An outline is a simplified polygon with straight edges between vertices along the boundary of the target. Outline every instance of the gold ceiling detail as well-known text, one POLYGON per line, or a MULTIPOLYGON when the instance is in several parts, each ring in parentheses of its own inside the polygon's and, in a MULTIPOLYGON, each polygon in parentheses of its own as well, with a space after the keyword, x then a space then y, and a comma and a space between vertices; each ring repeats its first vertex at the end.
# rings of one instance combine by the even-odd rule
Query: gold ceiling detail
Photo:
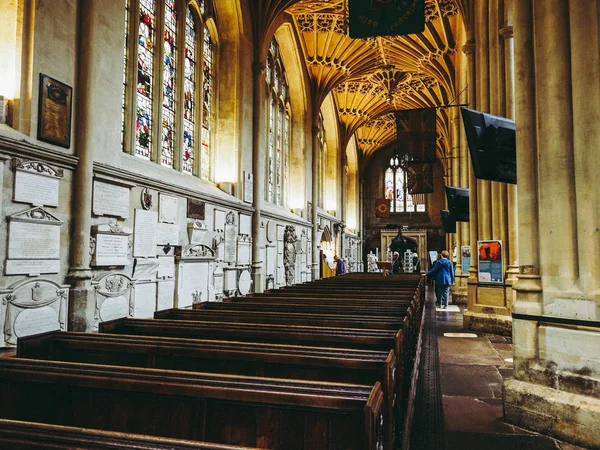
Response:
MULTIPOLYGON (((298 35, 309 76, 316 91, 315 96, 318 103, 322 102, 329 93, 333 94, 342 130, 342 143, 346 143, 356 133, 358 145, 363 157, 367 157, 380 148, 395 140, 395 123, 391 112, 398 109, 411 109, 446 105, 456 97, 455 77, 456 33, 462 20, 463 0, 426 0, 426 23, 425 32, 406 36, 351 39, 347 34, 346 0, 301 0, 293 2, 285 11, 291 16, 298 35)), ((441 136, 448 136, 449 124, 448 114, 438 112, 438 129, 441 136)), ((443 138, 439 145, 446 145, 447 139, 443 138)))

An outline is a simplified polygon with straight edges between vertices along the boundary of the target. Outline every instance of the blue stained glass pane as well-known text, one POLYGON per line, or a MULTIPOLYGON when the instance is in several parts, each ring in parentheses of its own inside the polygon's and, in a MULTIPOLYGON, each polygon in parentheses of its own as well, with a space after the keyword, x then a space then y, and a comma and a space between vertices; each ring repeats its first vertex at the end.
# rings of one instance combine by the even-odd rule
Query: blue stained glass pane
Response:
POLYGON ((145 158, 150 158, 151 153, 152 109, 152 91, 154 59, 155 25, 155 4, 153 0, 140 0, 140 10, 138 32, 138 69, 137 73, 136 128, 136 144, 135 155, 145 158))
POLYGON ((202 136, 201 159, 201 176, 206 179, 210 178, 211 170, 211 148, 210 144, 211 134, 211 117, 213 93, 212 69, 213 49, 212 38, 209 29, 205 25, 204 29, 203 50, 203 75, 202 90, 203 94, 202 99, 202 136))
POLYGON ((192 11, 188 8, 186 16, 186 32, 184 80, 184 129, 182 159, 183 160, 182 167, 184 172, 193 173, 194 162, 195 120, 195 90, 196 68, 196 38, 197 40, 196 26, 192 11))

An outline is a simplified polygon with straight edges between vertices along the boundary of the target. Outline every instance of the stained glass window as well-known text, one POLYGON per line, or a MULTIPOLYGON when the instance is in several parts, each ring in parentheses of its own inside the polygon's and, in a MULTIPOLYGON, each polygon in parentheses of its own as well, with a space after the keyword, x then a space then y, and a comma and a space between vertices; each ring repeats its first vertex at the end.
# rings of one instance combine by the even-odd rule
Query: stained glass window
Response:
POLYGON ((213 56, 213 49, 212 38, 209 29, 205 25, 204 29, 203 50, 203 57, 202 106, 202 131, 201 154, 201 177, 209 180, 212 169, 211 164, 211 148, 210 144, 211 134, 211 116, 213 93, 212 66, 213 56))
POLYGON ((151 155, 152 117, 152 91, 154 60, 155 22, 155 4, 153 0, 140 0, 138 48, 137 90, 136 113, 136 142, 135 155, 149 159, 151 155))
POLYGON ((390 162, 395 160, 395 164, 391 164, 386 170, 384 176, 384 195, 386 199, 390 201, 390 212, 425 212, 426 208, 425 201, 426 195, 413 196, 408 192, 407 181, 407 173, 401 165, 397 165, 401 162, 395 155, 390 162))
POLYGON ((269 96, 269 120, 268 151, 267 200, 282 206, 287 202, 289 167, 290 130, 289 101, 285 70, 281 58, 276 40, 272 39, 266 62, 266 72, 265 77, 267 84, 269 96))
POLYGON ((127 81, 128 55, 129 33, 129 12, 130 8, 129 1, 127 0, 125 7, 124 49, 123 82, 122 111, 122 117, 121 140, 122 148, 125 149, 125 138, 126 116, 126 103, 127 81))
POLYGON ((175 124, 175 112, 176 68, 177 53, 176 49, 177 27, 177 17, 174 0, 165 0, 165 13, 164 46, 163 85, 163 99, 162 103, 163 109, 163 123, 161 149, 161 164, 172 167, 174 156, 175 124))
POLYGON ((191 8, 188 8, 186 16, 185 68, 184 93, 184 129, 182 155, 182 168, 184 172, 193 173, 194 161, 195 125, 195 100, 196 60, 196 42, 197 36, 196 29, 196 25, 191 8))

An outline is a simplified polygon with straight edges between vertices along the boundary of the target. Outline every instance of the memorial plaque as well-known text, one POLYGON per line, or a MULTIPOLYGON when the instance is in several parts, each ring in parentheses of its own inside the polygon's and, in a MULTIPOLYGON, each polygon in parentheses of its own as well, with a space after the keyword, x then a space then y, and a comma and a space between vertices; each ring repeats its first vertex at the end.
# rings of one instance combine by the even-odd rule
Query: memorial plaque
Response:
POLYGON ((237 227, 232 224, 226 224, 225 227, 225 236, 224 243, 225 241, 224 256, 224 261, 228 263, 236 263, 237 247, 237 227))
POLYGON ((226 215, 225 211, 215 209, 214 212, 214 231, 224 231, 225 229, 225 225, 226 215))
POLYGON ((110 297, 105 299, 99 309, 99 316, 100 322, 108 321, 120 318, 129 316, 129 301, 127 297, 123 296, 116 297, 110 297))
POLYGON ((171 279, 175 278, 175 267, 174 258, 169 256, 170 257, 159 257, 158 259, 159 263, 157 275, 157 279, 171 279))
POLYGON ((252 203, 253 201, 253 174, 248 172, 244 171, 244 189, 243 198, 244 202, 248 203, 252 203))
POLYGON ((205 216, 205 202, 194 199, 189 199, 188 197, 187 202, 187 216, 188 218, 204 220, 205 216))
POLYGON ((156 257, 156 259, 150 258, 144 259, 136 259, 135 261, 134 270, 132 278, 136 279, 138 283, 143 280, 156 280, 160 262, 156 257))
POLYGON ((135 296, 134 311, 133 318, 153 318, 153 315, 156 309, 156 290, 157 288, 156 283, 137 283, 135 289, 135 296))
POLYGON ((251 243, 246 241, 239 241, 237 247, 237 265, 249 265, 251 260, 251 243))
POLYGON ((244 235, 251 235, 252 231, 252 217, 248 215, 242 214, 240 214, 239 221, 239 234, 244 235))
POLYGON ((54 260, 6 260, 6 275, 35 275, 44 274, 59 273, 60 269, 60 259, 54 260))
POLYGON ((8 259, 60 259, 60 227, 55 224, 35 223, 15 221, 11 221, 9 225, 9 240, 8 259))
POLYGON ((284 235, 285 227, 281 225, 277 225, 277 241, 283 241, 284 239, 284 235))
POLYGON ((170 223, 177 223, 178 213, 178 199, 179 198, 163 194, 160 194, 159 213, 159 222, 170 223))
POLYGON ((129 218, 130 196, 130 189, 127 187, 120 186, 99 181, 94 181, 93 198, 92 210, 94 215, 102 216, 104 215, 125 218, 129 218))
POLYGON ((96 242, 95 257, 91 264, 94 266, 120 266, 129 264, 128 251, 129 236, 125 235, 111 234, 96 234, 96 242))
POLYGON ((213 281, 215 293, 218 296, 222 296, 224 288, 224 274, 222 270, 219 271, 215 270, 214 273, 213 277, 213 281))
POLYGON ((34 334, 38 334, 61 329, 58 315, 55 309, 49 306, 45 306, 43 307, 24 310, 18 314, 14 322, 14 332, 17 338, 28 336, 34 334))
POLYGON ((174 307, 174 300, 175 280, 170 280, 168 281, 159 281, 157 284, 157 310, 162 310, 172 308, 174 307))
POLYGON ((134 240, 133 255, 135 257, 156 257, 157 248, 157 235, 158 213, 154 211, 135 209, 135 216, 134 240))
POLYGON ((179 230, 180 232, 179 225, 174 223, 166 223, 158 222, 158 234, 157 241, 158 245, 164 245, 168 244, 176 246, 180 245, 179 230))
POLYGON ((275 247, 268 247, 267 249, 267 253, 266 257, 267 261, 266 267, 267 265, 267 275, 275 275, 276 260, 277 256, 276 249, 275 247))
POLYGON ((14 202, 18 202, 29 203, 33 205, 40 206, 46 205, 51 206, 58 206, 59 194, 59 187, 60 179, 55 177, 35 173, 21 170, 16 170, 15 175, 14 202))

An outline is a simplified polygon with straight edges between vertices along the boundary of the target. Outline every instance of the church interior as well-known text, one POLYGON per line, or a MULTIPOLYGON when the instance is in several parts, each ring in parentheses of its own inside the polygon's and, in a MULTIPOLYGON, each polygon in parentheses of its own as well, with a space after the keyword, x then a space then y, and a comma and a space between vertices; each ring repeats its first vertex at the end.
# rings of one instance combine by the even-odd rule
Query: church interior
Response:
POLYGON ((307 449, 600 448, 600 211, 600 0, 0 0, 0 327, 0 449, 307 449), (355 35, 351 26, 379 27, 363 13, 399 10, 424 22, 421 29, 405 34, 355 35), (436 308, 429 271, 444 249, 455 267, 449 308, 436 308), (482 437, 479 427, 485 414, 494 415, 494 430, 482 437), (494 392, 482 401, 475 392, 478 381, 494 392), (391 273, 397 248, 404 273, 391 273))

